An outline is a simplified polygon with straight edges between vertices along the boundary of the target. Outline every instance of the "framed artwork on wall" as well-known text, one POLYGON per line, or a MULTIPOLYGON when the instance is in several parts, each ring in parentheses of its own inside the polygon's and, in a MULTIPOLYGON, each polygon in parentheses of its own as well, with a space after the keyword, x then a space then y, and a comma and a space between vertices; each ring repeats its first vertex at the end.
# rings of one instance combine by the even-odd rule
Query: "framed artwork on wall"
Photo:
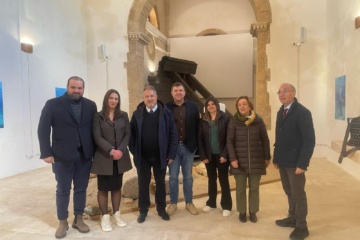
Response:
POLYGON ((55 96, 58 97, 62 96, 66 91, 66 88, 57 88, 56 86, 55 91, 55 96))
POLYGON ((335 79, 335 119, 341 120, 345 120, 345 106, 346 94, 345 96, 346 90, 346 75, 342 75, 344 76, 340 76, 335 79))
POLYGON ((4 123, 3 108, 3 102, 2 87, 2 82, 0 82, 0 128, 4 128, 4 123))

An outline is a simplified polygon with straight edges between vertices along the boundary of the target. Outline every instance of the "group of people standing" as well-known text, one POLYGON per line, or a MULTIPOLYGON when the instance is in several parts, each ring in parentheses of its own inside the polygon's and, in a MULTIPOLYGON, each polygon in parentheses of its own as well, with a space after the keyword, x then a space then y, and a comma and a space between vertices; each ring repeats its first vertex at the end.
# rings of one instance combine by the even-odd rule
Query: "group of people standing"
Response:
MULTIPOLYGON (((247 222, 247 202, 246 185, 249 184, 248 204, 250 221, 256 223, 259 209, 259 188, 260 180, 270 162, 270 144, 265 124, 261 117, 255 113, 253 104, 247 96, 240 96, 235 103, 236 113, 232 118, 221 110, 217 99, 211 96, 205 102, 205 112, 201 118, 196 104, 186 99, 184 84, 177 82, 171 86, 172 101, 166 104, 158 100, 156 90, 151 84, 144 88, 142 101, 133 113, 130 121, 127 113, 120 109, 120 94, 112 88, 105 94, 101 111, 97 112, 95 103, 83 97, 84 81, 79 76, 69 77, 67 84, 67 92, 61 97, 48 100, 42 110, 38 130, 41 154, 40 158, 51 164, 57 182, 56 193, 57 216, 60 222, 55 234, 55 238, 64 238, 68 229, 68 209, 71 186, 74 185, 74 219, 72 227, 83 233, 91 231, 82 217, 85 208, 86 192, 90 172, 97 174, 98 188, 98 203, 102 214, 100 223, 103 231, 112 231, 112 225, 108 207, 108 196, 111 192, 112 216, 113 222, 121 228, 127 225, 119 212, 123 174, 132 168, 129 150, 132 154, 134 164, 137 170, 139 193, 138 205, 140 213, 137 219, 138 223, 144 223, 150 206, 149 185, 153 174, 156 186, 155 195, 156 210, 163 220, 168 221, 177 209, 179 197, 179 179, 180 169, 183 176, 183 188, 186 210, 197 216, 198 211, 193 202, 193 182, 192 169, 196 149, 207 170, 208 180, 208 199, 202 212, 209 212, 217 208, 217 177, 221 187, 221 199, 220 203, 224 217, 230 216, 232 207, 229 179, 229 173, 234 176, 236 184, 236 203, 240 222, 247 222), (169 168, 170 205, 166 206, 165 174, 169 168)), ((278 93, 282 106, 277 115, 274 166, 279 169, 282 183, 289 202, 289 214, 287 218, 275 222, 279 226, 296 228, 290 236, 291 239, 303 239, 309 235, 306 222, 307 204, 305 189, 305 173, 314 148, 315 138, 311 115, 309 111, 299 103, 295 97, 295 88, 289 84, 282 84, 278 93), (284 109, 289 109, 283 116, 284 109)))

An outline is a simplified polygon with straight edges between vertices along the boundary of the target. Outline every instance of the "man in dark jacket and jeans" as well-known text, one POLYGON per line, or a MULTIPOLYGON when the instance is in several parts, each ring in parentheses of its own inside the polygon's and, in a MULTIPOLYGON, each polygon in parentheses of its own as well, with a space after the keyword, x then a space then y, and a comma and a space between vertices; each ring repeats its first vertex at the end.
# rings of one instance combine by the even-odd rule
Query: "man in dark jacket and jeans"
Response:
POLYGON ((171 88, 171 94, 174 99, 166 104, 172 112, 174 117, 178 134, 178 148, 176 158, 169 166, 169 173, 170 203, 167 209, 167 213, 170 215, 174 214, 177 209, 177 205, 179 198, 179 176, 181 168, 183 179, 183 190, 185 201, 185 207, 191 214, 196 215, 198 214, 197 209, 193 203, 193 180, 192 169, 195 152, 198 146, 198 136, 199 112, 196 103, 185 99, 185 89, 183 84, 179 82, 175 82, 171 88))
POLYGON ((284 219, 275 221, 277 225, 283 227, 292 227, 296 229, 290 234, 290 239, 295 240, 305 239, 309 234, 307 226, 306 217, 308 212, 305 185, 306 180, 305 175, 311 157, 315 146, 315 135, 311 112, 298 102, 295 97, 296 91, 295 87, 287 83, 283 83, 280 87, 278 92, 279 100, 283 104, 277 114, 275 143, 274 156, 274 166, 279 169, 283 188, 288 198, 289 208, 288 213, 288 217, 284 219))
POLYGON ((171 220, 165 210, 166 206, 166 201, 165 178, 167 165, 171 163, 176 158, 178 136, 173 116, 170 110, 164 104, 157 100, 157 93, 154 87, 149 85, 145 87, 143 94, 144 101, 138 105, 132 116, 130 123, 131 127, 131 136, 129 144, 129 148, 134 158, 134 163, 137 169, 138 176, 139 194, 138 205, 140 210, 140 214, 137 220, 140 223, 144 222, 150 205, 149 188, 151 177, 151 167, 152 167, 156 185, 155 201, 158 214, 163 220, 171 220))
POLYGON ((70 198, 70 191, 73 183, 73 190, 74 220, 72 227, 82 233, 86 233, 90 231, 88 225, 84 222, 82 217, 86 203, 86 190, 88 185, 91 165, 94 151, 94 144, 92 136, 92 124, 94 115, 97 111, 96 104, 92 101, 83 97, 84 89, 84 80, 77 76, 73 76, 68 79, 66 92, 63 96, 48 100, 42 110, 38 126, 38 135, 41 153, 40 157, 45 162, 51 164, 57 184, 56 189, 56 198, 57 216, 59 221, 59 225, 54 236, 59 239, 65 237, 68 229, 68 224, 67 219, 69 214, 68 209, 70 198))

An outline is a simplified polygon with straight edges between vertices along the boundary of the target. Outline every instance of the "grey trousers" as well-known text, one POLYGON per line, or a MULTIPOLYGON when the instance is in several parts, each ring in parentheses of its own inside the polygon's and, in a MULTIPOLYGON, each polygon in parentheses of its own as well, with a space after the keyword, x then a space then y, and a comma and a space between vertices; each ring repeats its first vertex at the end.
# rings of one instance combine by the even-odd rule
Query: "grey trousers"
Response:
POLYGON ((306 178, 305 177, 305 173, 301 174, 295 174, 295 168, 279 168, 281 180, 284 191, 288 198, 289 209, 288 212, 288 216, 296 220, 296 227, 302 228, 307 227, 306 217, 308 212, 307 199, 305 189, 306 178))
POLYGON ((261 176, 261 174, 237 174, 239 175, 234 175, 234 176, 236 183, 236 195, 237 211, 241 213, 246 213, 247 207, 247 200, 246 189, 247 181, 248 179, 249 189, 249 195, 248 199, 249 205, 249 212, 252 213, 257 213, 259 210, 259 187, 261 176))

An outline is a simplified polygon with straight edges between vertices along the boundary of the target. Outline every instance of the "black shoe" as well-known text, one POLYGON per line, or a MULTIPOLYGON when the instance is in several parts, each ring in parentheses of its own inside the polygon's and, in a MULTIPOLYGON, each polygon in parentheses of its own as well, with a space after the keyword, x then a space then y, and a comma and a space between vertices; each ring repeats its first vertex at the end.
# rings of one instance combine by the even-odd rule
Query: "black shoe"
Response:
POLYGON ((292 233, 290 235, 290 239, 293 240, 304 240, 308 235, 309 237, 309 232, 307 227, 304 228, 300 228, 296 227, 292 233))
POLYGON ((240 212, 239 217, 240 222, 245 223, 247 221, 246 214, 247 213, 241 213, 240 212))
POLYGON ((139 223, 143 223, 144 222, 146 217, 147 217, 147 212, 140 212, 140 214, 137 219, 138 224, 139 223))
POLYGON ((278 226, 285 227, 290 227, 295 228, 296 226, 296 220, 292 218, 288 217, 289 218, 285 218, 280 220, 276 220, 275 222, 278 226))
POLYGON ((170 218, 168 214, 167 214, 165 210, 163 211, 158 212, 158 214, 163 220, 168 221, 170 220, 170 218))
POLYGON ((257 221, 257 218, 256 213, 250 213, 250 221, 254 223, 258 222, 257 221))

